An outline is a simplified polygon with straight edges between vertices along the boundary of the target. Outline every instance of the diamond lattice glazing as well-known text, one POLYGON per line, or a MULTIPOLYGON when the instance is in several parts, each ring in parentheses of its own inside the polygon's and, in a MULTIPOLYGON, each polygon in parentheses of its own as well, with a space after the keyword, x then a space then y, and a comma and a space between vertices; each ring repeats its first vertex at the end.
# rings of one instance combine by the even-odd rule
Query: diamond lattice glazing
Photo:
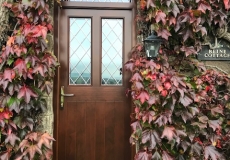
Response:
POLYGON ((102 85, 122 85, 122 75, 120 70, 122 67, 122 58, 123 32, 123 19, 102 19, 102 69, 101 73, 102 79, 102 85))
POLYGON ((69 21, 70 25, 69 32, 69 60, 70 64, 69 69, 69 84, 74 85, 79 84, 83 85, 87 85, 91 84, 91 18, 70 18, 69 21))

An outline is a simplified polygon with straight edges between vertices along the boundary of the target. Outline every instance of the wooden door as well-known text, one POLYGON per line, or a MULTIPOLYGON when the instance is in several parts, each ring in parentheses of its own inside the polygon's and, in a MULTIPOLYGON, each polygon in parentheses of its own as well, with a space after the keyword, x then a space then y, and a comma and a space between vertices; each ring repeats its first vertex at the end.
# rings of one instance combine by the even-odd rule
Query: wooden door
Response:
POLYGON ((132 11, 122 10, 104 10, 70 9, 62 9, 60 14, 59 25, 59 45, 60 73, 60 78, 59 89, 63 88, 63 93, 68 95, 61 98, 59 106, 57 131, 58 138, 57 154, 59 160, 127 160, 131 159, 131 151, 129 142, 130 130, 130 116, 131 105, 130 100, 126 97, 125 92, 128 87, 129 81, 129 77, 125 71, 122 71, 123 64, 128 60, 128 54, 131 49, 131 36, 132 26, 131 19, 132 11), (63 106, 61 103, 63 100, 63 106))

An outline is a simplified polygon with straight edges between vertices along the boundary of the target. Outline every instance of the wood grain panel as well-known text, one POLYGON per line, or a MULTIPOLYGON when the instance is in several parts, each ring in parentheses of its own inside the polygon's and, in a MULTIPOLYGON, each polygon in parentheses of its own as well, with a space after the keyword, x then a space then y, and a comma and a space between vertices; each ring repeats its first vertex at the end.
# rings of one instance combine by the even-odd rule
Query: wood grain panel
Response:
POLYGON ((64 160, 125 160, 130 158, 130 149, 128 139, 124 137, 127 131, 127 127, 129 127, 129 123, 125 119, 124 102, 113 102, 109 101, 109 102, 103 101, 105 102, 68 102, 65 107, 65 111, 63 110, 62 114, 66 116, 62 122, 63 131, 61 132, 64 138, 60 138, 60 143, 64 144, 64 146, 60 148, 59 156, 64 160))
POLYGON ((116 133, 115 126, 115 117, 114 108, 115 102, 108 102, 104 105, 106 105, 104 109, 105 117, 105 149, 106 159, 109 160, 114 160, 115 157, 114 153, 115 148, 116 149, 114 141, 115 133, 116 133))
POLYGON ((115 138, 115 144, 116 146, 120 146, 118 149, 117 147, 115 151, 116 159, 124 159, 124 158, 125 150, 124 152, 125 146, 123 146, 124 141, 125 143, 124 134, 124 126, 125 128, 124 121, 124 111, 122 111, 122 107, 124 107, 121 102, 117 102, 115 106, 116 119, 115 120, 115 129, 117 132, 115 138))
POLYGON ((96 145, 95 140, 96 142, 96 135, 95 137, 96 131, 96 115, 95 108, 96 110, 95 102, 87 102, 89 103, 85 103, 85 113, 86 111, 85 122, 86 122, 85 125, 86 130, 85 139, 85 143, 87 150, 85 156, 86 158, 84 159, 89 160, 95 160, 95 151, 96 145))
POLYGON ((105 155, 105 131, 104 133, 105 129, 105 114, 104 110, 105 106, 105 102, 97 102, 95 103, 96 111, 96 135, 95 133, 96 137, 96 147, 97 147, 96 151, 96 155, 95 159, 99 159, 104 160, 106 158, 105 155))
POLYGON ((61 66, 60 71, 60 86, 64 86, 66 94, 74 94, 74 96, 64 98, 64 108, 59 110, 58 115, 59 120, 58 121, 58 160, 130 160, 131 148, 129 143, 130 129, 129 119, 130 109, 131 108, 129 100, 125 95, 125 91, 128 87, 128 75, 126 72, 122 73, 124 82, 122 86, 101 86, 101 68, 100 38, 101 34, 101 18, 120 18, 124 19, 124 47, 123 63, 127 61, 127 56, 131 48, 131 11, 117 10, 85 10, 63 9, 60 16, 63 21, 59 23, 60 27, 60 35, 63 43, 60 44, 60 62, 61 66), (92 17, 93 21, 92 36, 92 85, 88 86, 69 85, 68 76, 69 78, 68 45, 68 17, 92 17))

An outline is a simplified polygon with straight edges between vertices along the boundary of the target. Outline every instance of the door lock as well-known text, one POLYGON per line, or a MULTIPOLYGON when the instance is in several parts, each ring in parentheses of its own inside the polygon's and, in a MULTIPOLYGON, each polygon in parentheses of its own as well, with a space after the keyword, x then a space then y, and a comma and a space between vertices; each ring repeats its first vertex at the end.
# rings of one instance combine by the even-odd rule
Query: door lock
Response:
POLYGON ((64 86, 61 86, 61 100, 60 107, 63 108, 64 108, 64 97, 71 97, 75 95, 73 94, 65 94, 64 91, 64 86))

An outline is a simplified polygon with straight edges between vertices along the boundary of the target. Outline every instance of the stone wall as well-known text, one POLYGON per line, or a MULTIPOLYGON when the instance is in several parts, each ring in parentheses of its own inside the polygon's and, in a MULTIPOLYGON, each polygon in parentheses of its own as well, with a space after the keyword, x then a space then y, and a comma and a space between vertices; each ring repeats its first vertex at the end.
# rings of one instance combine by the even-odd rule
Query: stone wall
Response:
POLYGON ((8 1, 6 0, 0 0, 0 25, 1 23, 0 28, 0 47, 1 49, 2 45, 4 45, 8 36, 7 35, 7 34, 9 27, 8 28, 9 20, 9 16, 8 9, 2 6, 4 2, 8 1))
POLYGON ((46 98, 47 106, 47 111, 39 116, 39 121, 40 119, 39 125, 36 129, 39 131, 44 132, 46 132, 50 134, 51 135, 53 135, 54 118, 53 109, 53 97, 51 92, 50 95, 44 95, 45 100, 46 98))
MULTIPOLYGON (((45 100, 46 98, 47 106, 47 111, 39 116, 41 121, 39 127, 38 125, 37 130, 44 132, 46 132, 50 134, 51 135, 53 135, 54 124, 54 120, 53 103, 53 93, 48 94, 50 95, 44 95, 45 100)), ((47 50, 52 53, 54 52, 54 43, 53 34, 47 34, 47 39, 48 43, 47 47, 48 46, 47 50)), ((53 11, 54 7, 53 2, 52 0, 49 5, 50 7, 50 17, 52 21, 51 23, 53 23, 53 11)))
POLYGON ((230 61, 205 61, 204 64, 205 64, 207 68, 212 68, 220 71, 226 74, 228 74, 228 75, 230 79, 230 61))

